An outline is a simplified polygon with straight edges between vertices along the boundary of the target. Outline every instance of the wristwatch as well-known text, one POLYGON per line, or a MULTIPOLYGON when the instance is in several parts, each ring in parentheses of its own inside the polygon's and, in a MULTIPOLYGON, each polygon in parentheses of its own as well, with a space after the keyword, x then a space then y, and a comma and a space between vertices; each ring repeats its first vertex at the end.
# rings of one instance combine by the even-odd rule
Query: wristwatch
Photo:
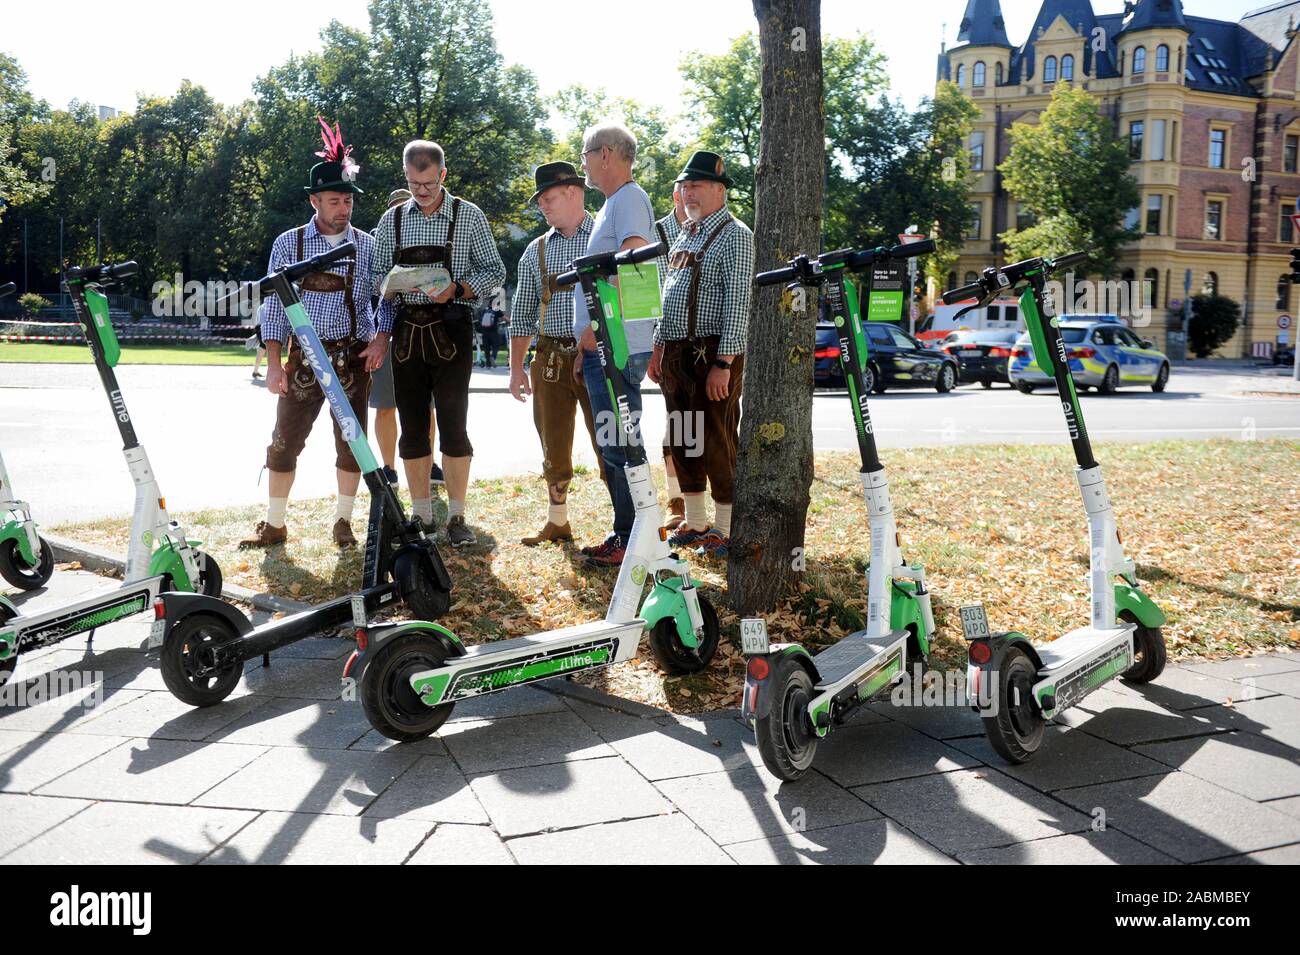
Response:
POLYGON ((454 291, 453 299, 463 298, 465 289, 460 281, 456 281, 454 284, 455 293, 454 291))
POLYGON ((731 366, 731 361, 722 359, 722 358, 716 356, 712 363, 714 367, 722 369, 729 369, 731 366))

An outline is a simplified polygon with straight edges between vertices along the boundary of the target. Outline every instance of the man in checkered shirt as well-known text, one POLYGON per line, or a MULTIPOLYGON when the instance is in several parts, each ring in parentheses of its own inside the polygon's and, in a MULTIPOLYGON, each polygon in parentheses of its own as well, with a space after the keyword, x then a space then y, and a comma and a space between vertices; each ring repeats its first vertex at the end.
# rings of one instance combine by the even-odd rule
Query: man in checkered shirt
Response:
POLYGON ((688 217, 670 255, 670 266, 663 290, 663 315, 655 331, 655 345, 648 371, 652 380, 660 382, 669 414, 668 440, 684 497, 686 517, 669 542, 675 547, 695 545, 698 553, 725 556, 729 540, 744 359, 754 258, 753 233, 726 209, 726 193, 731 183, 719 154, 699 150, 691 158, 678 179, 688 217), (683 425, 686 419, 703 423, 701 447, 688 449, 682 439, 689 432, 683 425), (704 496, 707 482, 716 507, 713 523, 708 521, 704 496))
POLYGON ((445 484, 448 492, 448 543, 457 548, 477 542, 465 522, 464 509, 473 449, 465 429, 473 356, 473 303, 496 295, 507 273, 485 216, 475 204, 449 194, 443 185, 447 172, 443 148, 431 141, 415 140, 404 147, 403 166, 412 199, 385 212, 375 230, 374 281, 377 288, 394 264, 444 267, 452 284, 436 295, 402 292, 384 296, 395 300, 396 309, 381 308, 377 338, 386 349, 391 336, 395 394, 401 431, 398 444, 412 498, 412 513, 431 528, 433 524, 430 476, 433 460, 429 437, 430 399, 434 399, 445 484))
POLYGON ((528 245, 518 264, 518 283, 512 303, 510 362, 510 392, 519 402, 533 394, 533 414, 543 453, 543 476, 547 485, 549 503, 547 521, 539 533, 521 539, 525 545, 573 540, 567 512, 567 493, 573 476, 572 451, 576 413, 580 408, 603 478, 604 472, 588 391, 572 372, 579 348, 574 333, 575 288, 556 288, 555 276, 568 270, 573 260, 585 254, 594 221, 584 208, 585 179, 571 163, 560 161, 540 165, 535 172, 535 200, 551 229, 528 245), (523 360, 533 335, 539 340, 529 374, 523 370, 523 360))
MULTIPOLYGON (((347 241, 356 244, 356 255, 333 264, 327 272, 310 273, 300 281, 302 303, 364 431, 370 374, 382 362, 383 351, 372 346, 375 333, 371 306, 373 238, 350 224, 354 195, 363 192, 354 182, 357 169, 338 142, 337 156, 327 139, 326 161, 311 168, 306 190, 315 213, 308 223, 281 234, 273 243, 268 272, 326 252, 347 241)), ((239 546, 249 548, 282 545, 288 538, 285 520, 288 497, 295 477, 297 461, 324 401, 324 394, 302 352, 291 340, 291 327, 281 302, 274 296, 266 299, 261 333, 267 349, 267 393, 277 396, 277 416, 265 463, 270 473, 268 515, 239 546), (287 345, 288 357, 282 368, 281 355, 287 345)), ((334 542, 343 548, 357 544, 350 522, 361 473, 336 419, 332 419, 336 451, 337 502, 332 531, 334 542)))
MULTIPOLYGON (((664 247, 664 253, 655 259, 658 267, 661 289, 669 271, 670 253, 687 218, 682 196, 680 183, 673 183, 673 210, 655 223, 656 236, 664 247)), ((668 506, 664 527, 675 530, 685 519, 684 501, 666 433, 663 448, 664 464, 667 478, 668 506)))

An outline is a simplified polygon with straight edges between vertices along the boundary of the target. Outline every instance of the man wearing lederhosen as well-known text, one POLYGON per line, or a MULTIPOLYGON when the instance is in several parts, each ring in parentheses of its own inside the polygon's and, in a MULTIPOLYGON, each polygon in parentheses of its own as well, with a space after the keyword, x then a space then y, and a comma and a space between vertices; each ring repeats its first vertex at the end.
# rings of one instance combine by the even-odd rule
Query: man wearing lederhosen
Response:
MULTIPOLYGON (((673 210, 655 223, 656 236, 664 248, 664 253, 656 258, 659 274, 661 290, 669 270, 670 253, 687 218, 682 196, 680 183, 673 183, 673 210)), ((678 527, 685 519, 684 501, 676 471, 672 458, 668 436, 664 436, 663 453, 669 499, 664 527, 671 529, 678 527)))
POLYGON ((726 192, 730 184, 720 155, 699 150, 691 158, 678 179, 688 218, 673 248, 663 292, 663 316, 655 331, 655 346, 648 371, 652 380, 660 381, 669 413, 671 450, 685 500, 686 518, 669 541, 675 547, 696 545, 701 553, 724 556, 729 542, 742 382, 754 257, 753 233, 726 209, 726 192), (703 422, 701 453, 689 453, 683 442, 686 416, 703 422), (703 496, 707 484, 711 488, 716 516, 710 525, 703 496))
POLYGON ((543 453, 543 475, 548 489, 548 518, 540 533, 521 539, 529 547, 548 541, 572 541, 567 509, 567 493, 573 476, 572 451, 576 412, 580 409, 603 477, 604 471, 587 388, 571 374, 579 348, 574 333, 575 288, 556 288, 555 280, 576 258, 585 255, 594 220, 584 209, 585 179, 570 162, 554 162, 540 165, 535 172, 535 200, 551 229, 528 245, 518 264, 518 285, 511 305, 510 392, 517 400, 524 401, 527 394, 533 395, 533 414, 543 453), (529 372, 523 370, 523 360, 533 335, 537 336, 536 353, 529 372))
MULTIPOLYGON (((355 256, 335 263, 325 272, 309 273, 299 281, 302 303, 353 408, 362 409, 359 419, 363 431, 371 370, 379 366, 384 352, 366 344, 374 339, 371 274, 372 236, 350 225, 353 197, 363 191, 354 182, 358 169, 336 126, 332 132, 323 122, 326 150, 320 154, 325 160, 312 167, 306 189, 315 213, 308 223, 281 234, 273 245, 268 268, 269 272, 323 253, 347 241, 356 244, 355 256)), ((285 515, 298 459, 324 401, 324 394, 291 334, 291 328, 280 300, 275 296, 266 299, 262 335, 267 348, 267 392, 277 396, 276 422, 265 461, 270 474, 267 518, 258 523, 253 536, 240 542, 241 547, 267 547, 287 541, 285 515), (280 355, 287 343, 288 357, 282 368, 280 355)), ((357 544, 350 522, 361 473, 337 421, 332 419, 336 451, 337 503, 332 530, 333 539, 341 548, 357 544)))
POLYGON ((506 271, 484 213, 474 204, 449 194, 443 185, 447 171, 443 149, 432 141, 416 140, 404 147, 403 166, 412 199, 385 212, 375 230, 374 278, 376 286, 394 265, 441 265, 449 272, 453 284, 433 297, 411 292, 394 293, 397 309, 381 309, 377 339, 386 348, 391 335, 395 393, 401 430, 398 445, 412 499, 413 514, 431 528, 433 519, 429 481, 433 458, 429 435, 430 397, 434 399, 442 464, 448 497, 448 543, 457 548, 477 542, 465 522, 464 509, 473 449, 466 431, 469 385, 473 362, 473 302, 502 284, 506 271))

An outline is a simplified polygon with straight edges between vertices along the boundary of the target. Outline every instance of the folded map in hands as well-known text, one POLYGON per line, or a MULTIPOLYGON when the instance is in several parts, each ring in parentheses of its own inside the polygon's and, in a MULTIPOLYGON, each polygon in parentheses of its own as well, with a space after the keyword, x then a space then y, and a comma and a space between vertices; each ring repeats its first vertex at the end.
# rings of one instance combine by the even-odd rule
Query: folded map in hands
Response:
POLYGON ((439 265, 425 265, 415 266, 395 265, 384 278, 379 291, 381 297, 392 291, 436 295, 452 285, 452 279, 446 268, 439 265))

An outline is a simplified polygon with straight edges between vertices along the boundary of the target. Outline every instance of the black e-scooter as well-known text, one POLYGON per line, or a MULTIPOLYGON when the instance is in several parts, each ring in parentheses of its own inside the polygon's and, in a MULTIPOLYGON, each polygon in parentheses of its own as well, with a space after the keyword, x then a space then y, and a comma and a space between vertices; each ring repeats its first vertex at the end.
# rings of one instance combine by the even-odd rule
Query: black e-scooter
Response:
POLYGON ((166 686, 178 699, 195 706, 211 706, 224 700, 238 683, 245 662, 324 630, 350 621, 363 628, 371 614, 403 601, 418 618, 429 621, 444 615, 450 604, 451 579, 436 547, 417 520, 408 520, 394 489, 373 452, 298 295, 294 281, 309 273, 323 270, 355 253, 355 244, 347 242, 323 254, 279 269, 254 283, 258 293, 275 293, 283 304, 297 341, 357 462, 371 496, 361 591, 256 627, 240 610, 222 601, 198 595, 165 594, 155 605, 156 618, 149 645, 161 647, 161 669, 166 686))

